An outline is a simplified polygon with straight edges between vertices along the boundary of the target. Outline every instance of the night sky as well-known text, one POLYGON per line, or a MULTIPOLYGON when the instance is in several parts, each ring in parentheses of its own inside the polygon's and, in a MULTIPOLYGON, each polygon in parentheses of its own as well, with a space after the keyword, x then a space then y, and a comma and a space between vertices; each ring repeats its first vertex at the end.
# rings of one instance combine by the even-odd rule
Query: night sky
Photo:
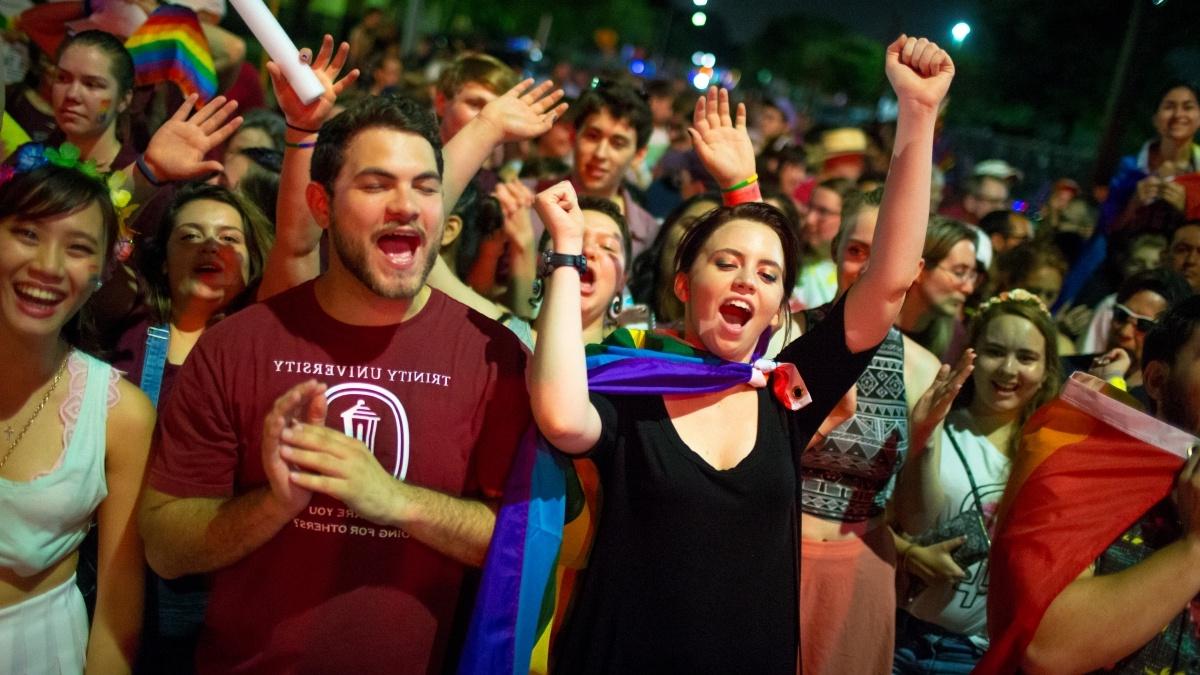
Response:
MULTIPOLYGON (((926 36, 940 43, 950 43, 949 29, 954 23, 961 20, 971 23, 975 0, 904 0, 900 2, 883 2, 879 0, 709 0, 705 10, 722 16, 738 42, 750 39, 760 31, 765 23, 775 17, 801 12, 824 16, 842 23, 856 31, 882 41, 889 40, 902 31, 921 36, 926 36)), ((676 6, 683 10, 693 7, 691 0, 674 0, 676 6)))

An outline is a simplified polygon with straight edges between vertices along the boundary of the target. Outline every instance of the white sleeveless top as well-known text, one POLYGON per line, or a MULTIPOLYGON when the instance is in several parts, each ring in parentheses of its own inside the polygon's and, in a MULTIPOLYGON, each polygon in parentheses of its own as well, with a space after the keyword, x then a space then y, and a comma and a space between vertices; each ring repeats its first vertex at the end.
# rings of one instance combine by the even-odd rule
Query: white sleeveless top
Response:
POLYGON ((70 392, 60 411, 64 429, 62 454, 53 469, 28 481, 12 481, 0 477, 0 564, 22 576, 32 576, 50 567, 74 551, 85 537, 97 507, 108 494, 105 473, 106 424, 108 408, 116 402, 118 373, 111 366, 76 350, 69 358, 70 392))

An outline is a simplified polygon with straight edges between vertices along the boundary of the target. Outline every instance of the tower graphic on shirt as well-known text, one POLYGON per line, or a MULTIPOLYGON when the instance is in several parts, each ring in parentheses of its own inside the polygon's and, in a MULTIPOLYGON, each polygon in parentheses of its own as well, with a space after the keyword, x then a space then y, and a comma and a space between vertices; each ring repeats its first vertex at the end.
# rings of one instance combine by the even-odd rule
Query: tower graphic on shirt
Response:
POLYGON ((405 408, 395 394, 388 390, 370 383, 354 382, 335 385, 326 391, 328 407, 326 424, 365 444, 384 468, 396 478, 402 480, 406 478, 410 457, 410 432, 405 408))

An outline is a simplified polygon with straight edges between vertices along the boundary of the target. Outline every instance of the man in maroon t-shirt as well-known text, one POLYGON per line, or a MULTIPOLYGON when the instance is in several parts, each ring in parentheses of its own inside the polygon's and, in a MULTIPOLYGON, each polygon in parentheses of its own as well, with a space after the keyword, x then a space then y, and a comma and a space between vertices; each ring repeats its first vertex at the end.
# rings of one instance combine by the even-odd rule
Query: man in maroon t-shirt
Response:
POLYGON ((498 498, 519 436, 531 422, 524 376, 526 353, 512 332, 424 284, 442 236, 441 147, 430 113, 405 100, 370 97, 324 125, 313 158, 308 203, 318 222, 329 230, 332 247, 328 273, 225 320, 207 332, 178 374, 174 395, 162 411, 141 519, 148 560, 163 577, 212 572, 211 597, 196 661, 200 672, 435 672, 441 669, 465 567, 482 562, 495 519, 485 500, 498 498))

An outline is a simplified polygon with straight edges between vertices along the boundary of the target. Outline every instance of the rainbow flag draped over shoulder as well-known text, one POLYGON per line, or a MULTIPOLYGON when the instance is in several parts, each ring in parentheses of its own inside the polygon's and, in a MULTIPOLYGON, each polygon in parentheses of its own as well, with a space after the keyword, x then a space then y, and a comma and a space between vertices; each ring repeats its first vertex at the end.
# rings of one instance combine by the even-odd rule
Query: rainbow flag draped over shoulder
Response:
MULTIPOLYGON (((571 461, 555 453, 533 427, 524 436, 514 460, 483 569, 481 583, 459 666, 459 674, 518 675, 548 671, 551 634, 563 617, 574 572, 585 564, 595 523, 597 505, 595 475, 588 460, 571 461)), ((662 334, 620 329, 599 345, 587 346, 588 390, 605 394, 650 395, 716 392, 747 383, 757 387, 770 385, 782 404, 795 411, 812 400, 794 365, 760 359, 770 334, 763 335, 751 363, 731 363, 700 351, 672 337, 662 334)))
POLYGON ((175 82, 185 95, 198 94, 202 104, 217 94, 217 79, 209 45, 194 10, 176 5, 164 4, 154 11, 145 22, 129 38, 125 44, 133 59, 137 85, 150 85, 165 81, 175 82))
POLYGON ((988 595, 989 650, 973 672, 986 675, 1018 672, 1025 651, 1054 598, 1147 511, 1170 493, 1178 472, 1197 439, 1138 410, 1119 391, 1095 377, 1079 372, 1073 374, 1058 398, 1035 413, 1023 430, 1022 442, 997 517, 998 522, 990 554, 990 585, 988 595))

